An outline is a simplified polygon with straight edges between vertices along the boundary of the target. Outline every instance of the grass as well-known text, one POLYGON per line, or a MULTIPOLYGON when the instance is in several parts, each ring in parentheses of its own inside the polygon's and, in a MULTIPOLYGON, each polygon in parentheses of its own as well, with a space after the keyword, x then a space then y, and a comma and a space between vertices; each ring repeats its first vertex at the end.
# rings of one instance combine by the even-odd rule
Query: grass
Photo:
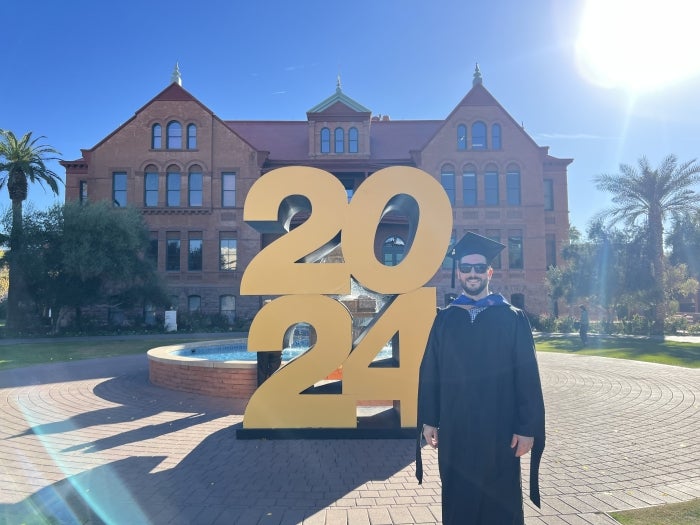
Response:
POLYGON ((144 339, 130 338, 121 339, 106 337, 102 340, 98 338, 87 338, 83 341, 75 339, 68 341, 58 339, 48 342, 35 342, 29 341, 16 344, 0 345, 0 370, 56 362, 62 362, 94 358, 109 357, 138 354, 145 354, 149 349, 161 346, 206 340, 230 338, 232 334, 220 333, 222 334, 177 337, 167 336, 144 339))
POLYGON ((666 524, 681 525, 697 525, 700 521, 700 499, 696 499, 688 502, 664 505, 655 507, 611 513, 611 516, 623 525, 662 525, 666 524))
POLYGON ((679 366, 691 368, 700 368, 700 343, 660 340, 643 337, 605 336, 589 335, 589 340, 587 346, 583 347, 578 337, 573 335, 543 334, 537 334, 536 339, 537 350, 541 352, 555 352, 616 358, 679 366))

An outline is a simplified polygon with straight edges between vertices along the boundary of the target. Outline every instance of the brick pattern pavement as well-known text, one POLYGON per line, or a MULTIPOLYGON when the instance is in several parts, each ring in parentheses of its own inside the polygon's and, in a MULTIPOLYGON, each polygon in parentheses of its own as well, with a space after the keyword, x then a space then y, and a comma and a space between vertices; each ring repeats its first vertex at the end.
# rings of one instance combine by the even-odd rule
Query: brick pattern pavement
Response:
MULTIPOLYGON (((193 524, 283 524, 326 525, 439 524, 440 494, 436 452, 424 448, 426 479, 421 487, 414 479, 414 443, 410 440, 235 440, 235 430, 241 424, 243 408, 229 400, 169 391, 149 384, 146 356, 127 357, 40 366, 0 372, 0 524, 45 523, 43 516, 52 516, 56 523, 193 524)), ((539 354, 547 409, 548 441, 541 470, 542 510, 526 503, 526 525, 608 525, 616 523, 607 512, 700 498, 700 446, 694 436, 700 435, 700 370, 583 356, 539 354)), ((523 485, 527 487, 527 459, 523 464, 523 485)))

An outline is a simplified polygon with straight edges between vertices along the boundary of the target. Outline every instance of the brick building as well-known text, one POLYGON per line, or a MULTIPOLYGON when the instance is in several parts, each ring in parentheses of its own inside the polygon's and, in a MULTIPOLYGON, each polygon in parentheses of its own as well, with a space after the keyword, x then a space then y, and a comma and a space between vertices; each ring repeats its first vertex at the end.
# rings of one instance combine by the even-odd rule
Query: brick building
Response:
MULTIPOLYGON (((111 200, 115 206, 134 206, 142 212, 151 232, 153 256, 168 285, 176 308, 250 319, 262 305, 263 297, 239 295, 241 278, 252 257, 272 240, 243 222, 243 206, 253 182, 272 169, 293 165, 317 167, 333 174, 343 183, 349 198, 365 179, 386 166, 410 166, 422 169, 440 181, 453 206, 453 238, 460 238, 468 229, 498 240, 508 246, 496 262, 492 289, 503 294, 511 302, 535 313, 551 310, 544 285, 546 267, 556 264, 560 246, 568 239, 567 165, 573 160, 550 157, 547 147, 540 147, 485 88, 477 66, 472 87, 445 119, 394 121, 385 116, 373 116, 370 110, 344 94, 339 80, 334 94, 307 111, 305 121, 247 121, 223 120, 182 87, 177 69, 171 84, 137 111, 134 116, 90 149, 83 149, 81 159, 61 162, 66 170, 66 200, 111 200)), ((398 264, 405 249, 406 220, 391 216, 378 227, 375 242, 376 256, 387 264, 398 264)), ((451 292, 451 263, 445 262, 428 285, 438 288, 438 305, 443 306, 451 292)))

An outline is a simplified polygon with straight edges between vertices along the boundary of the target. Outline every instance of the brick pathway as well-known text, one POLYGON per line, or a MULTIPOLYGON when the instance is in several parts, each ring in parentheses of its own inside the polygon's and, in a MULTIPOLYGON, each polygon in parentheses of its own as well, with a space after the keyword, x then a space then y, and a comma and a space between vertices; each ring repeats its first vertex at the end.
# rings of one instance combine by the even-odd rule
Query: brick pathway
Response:
MULTIPOLYGON (((226 400, 164 390, 148 383, 145 355, 38 366, 0 372, 0 523, 46 523, 41 516, 52 516, 57 524, 280 524, 359 525, 439 523, 440 504, 436 454, 425 448, 426 479, 421 487, 414 479, 414 444, 412 440, 235 440, 235 429, 241 425, 243 408, 226 400)), ((526 505, 527 525, 616 524, 606 513, 616 510, 689 500, 700 496, 700 370, 601 358, 544 353, 539 356, 548 413, 548 441, 541 472, 543 509, 526 505)), ((524 483, 527 487, 527 462, 523 463, 524 483)))

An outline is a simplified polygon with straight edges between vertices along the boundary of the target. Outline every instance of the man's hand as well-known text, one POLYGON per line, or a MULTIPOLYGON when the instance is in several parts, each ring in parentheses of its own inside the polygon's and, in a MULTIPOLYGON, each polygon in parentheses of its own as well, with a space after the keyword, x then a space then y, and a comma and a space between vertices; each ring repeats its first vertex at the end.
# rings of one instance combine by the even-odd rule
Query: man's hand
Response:
POLYGON ((520 457, 528 453, 532 448, 534 444, 534 437, 530 437, 513 434, 513 435, 510 447, 515 449, 515 456, 520 457))
POLYGON ((428 445, 429 445, 433 448, 438 448, 438 429, 429 425, 423 425, 423 435, 428 445))

